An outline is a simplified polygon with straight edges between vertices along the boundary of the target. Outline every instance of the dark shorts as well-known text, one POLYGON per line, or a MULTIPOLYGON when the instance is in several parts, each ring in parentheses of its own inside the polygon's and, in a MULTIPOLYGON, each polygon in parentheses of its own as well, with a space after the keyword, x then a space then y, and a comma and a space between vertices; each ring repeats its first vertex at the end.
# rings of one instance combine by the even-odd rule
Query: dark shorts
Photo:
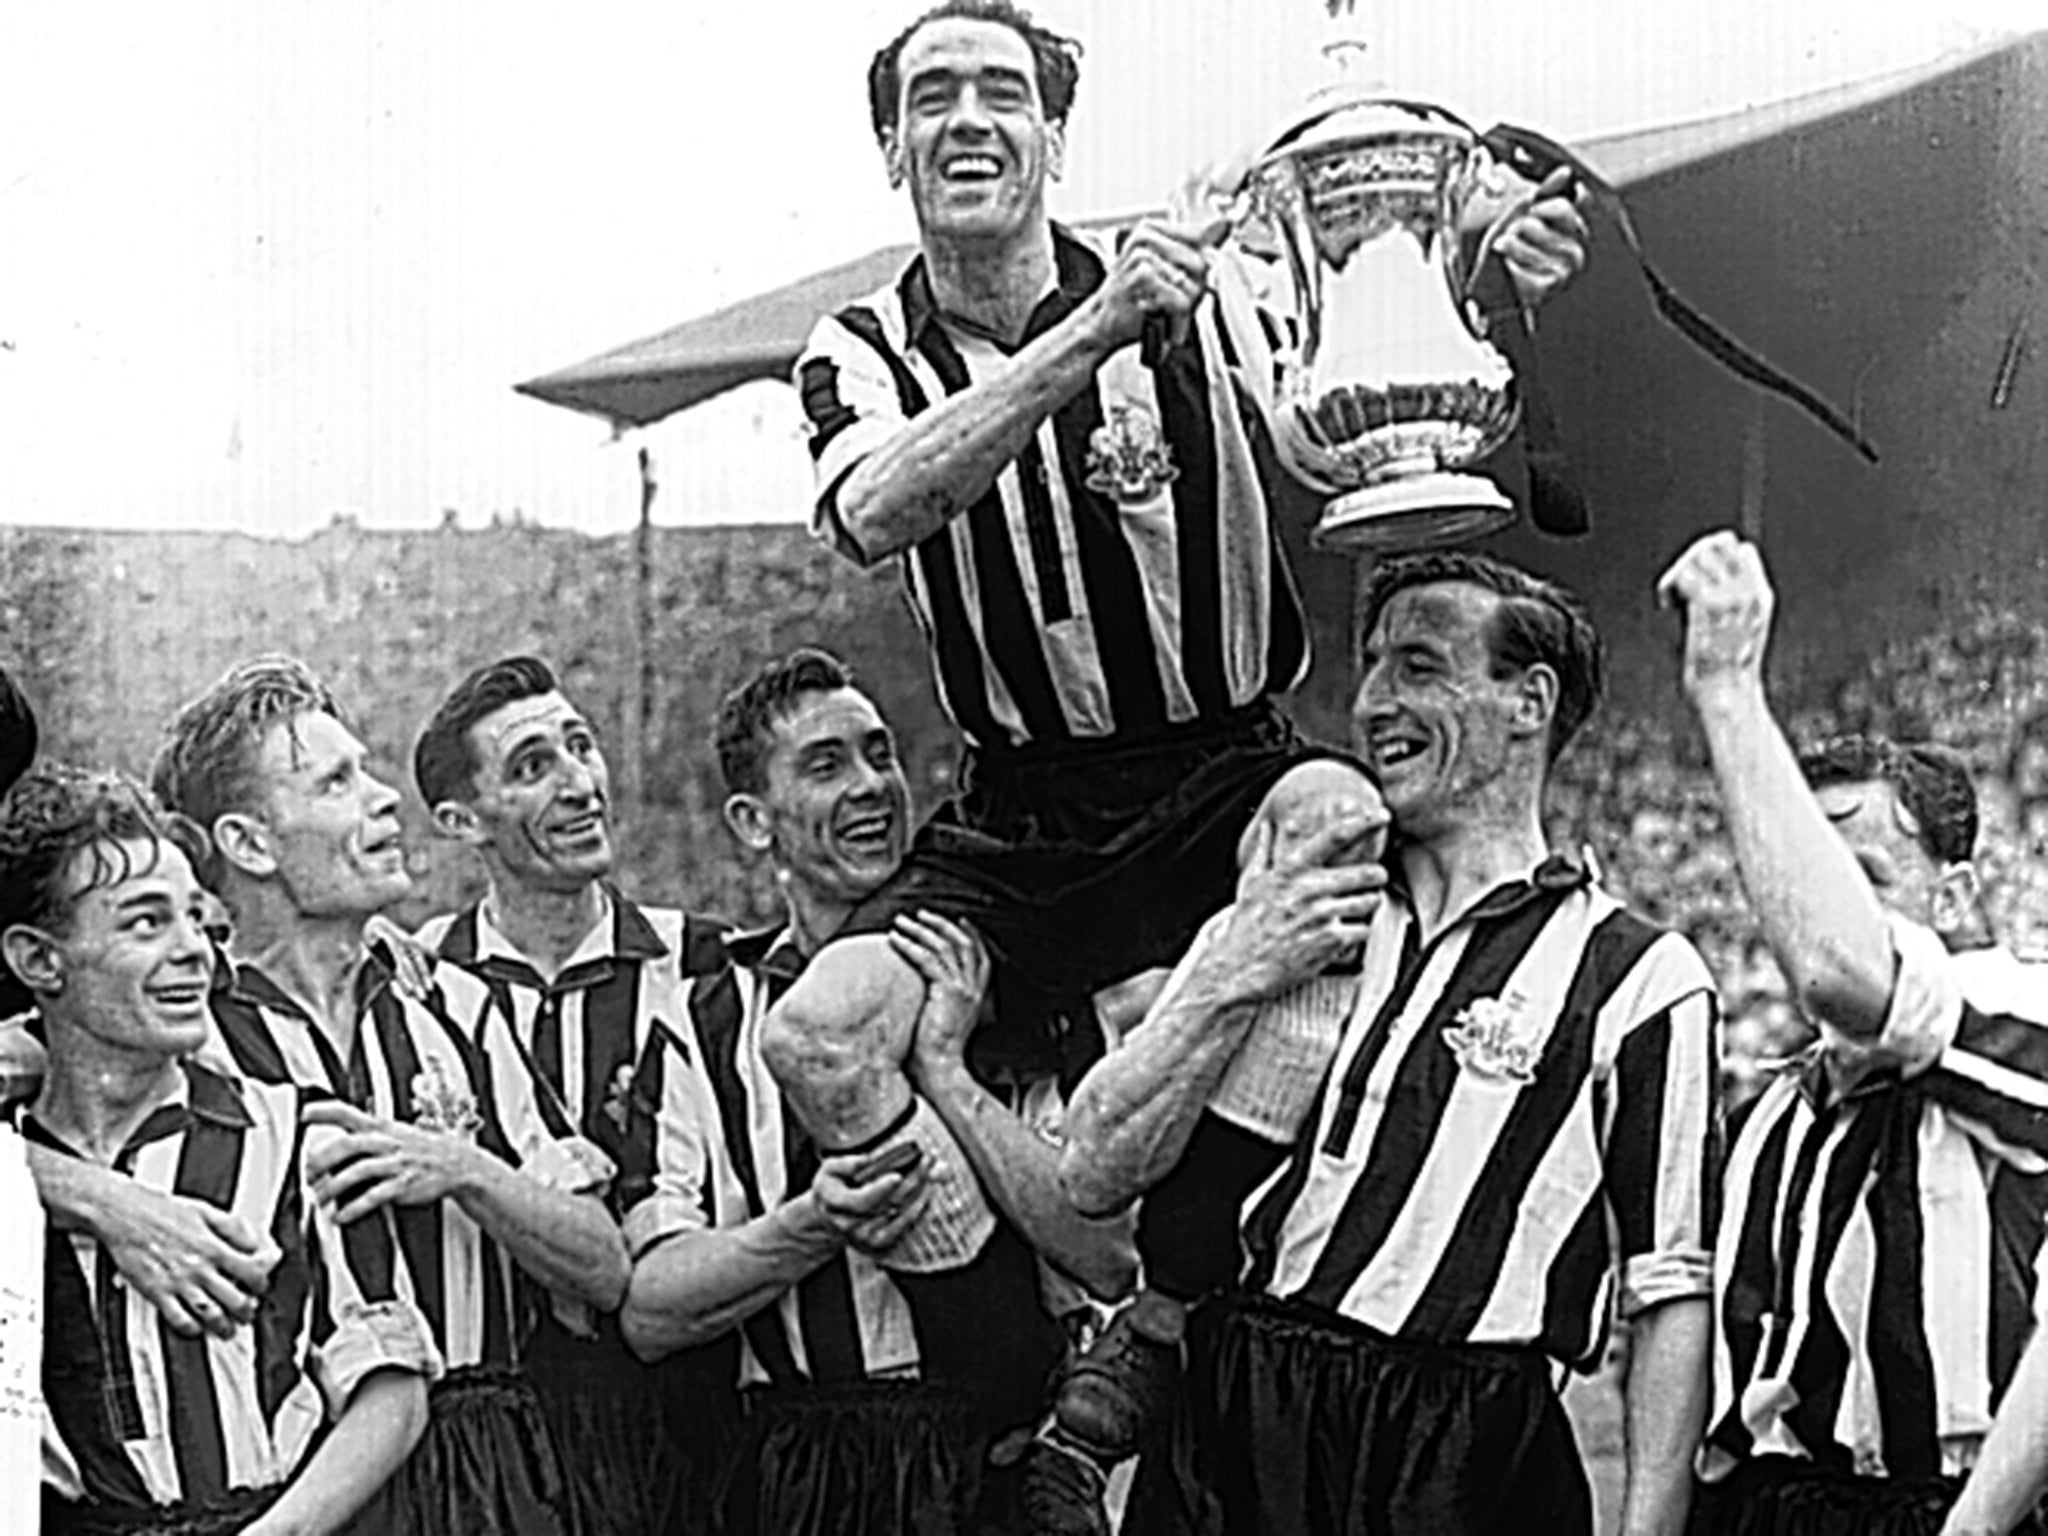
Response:
POLYGON ((534 1387, 523 1373, 494 1367, 468 1367, 451 1372, 430 1389, 428 1426, 418 1445, 385 1486, 346 1527, 351 1536, 441 1536, 458 1531, 467 1536, 575 1536, 573 1511, 561 1457, 534 1387))
POLYGON ((209 1502, 135 1510, 120 1510, 69 1503, 45 1491, 42 1500, 42 1530, 45 1536, 228 1536, 252 1523, 284 1491, 282 1486, 264 1490, 239 1490, 209 1502))
MULTIPOLYGON (((1346 754, 1305 743, 1275 707, 1264 704, 1137 745, 1093 744, 969 756, 963 794, 926 823, 897 876, 857 909, 839 934, 886 932, 897 914, 923 909, 970 921, 998 964, 997 1020, 1004 1031, 1040 1031, 1104 985, 1179 959, 1201 924, 1235 896, 1238 843, 1261 798, 1282 775, 1301 762, 1346 754)), ((1029 1040, 1011 1044, 1032 1057, 1029 1040)))
MULTIPOLYGON (((1687 1536, 1936 1536, 1963 1486, 1961 1477, 1889 1478, 1863 1477, 1785 1456, 1764 1456, 1745 1461, 1718 1482, 1696 1485, 1687 1536)), ((2018 1536, 2043 1536, 2048 1526, 2038 1509, 2013 1529, 2018 1536)))
MULTIPOLYGON (((729 1455, 738 1412, 721 1382, 699 1379, 688 1351, 650 1368, 634 1357, 610 1327, 596 1340, 576 1339, 551 1318, 543 1321, 525 1350, 526 1370, 558 1452, 577 1536, 694 1536, 706 1528, 703 1515, 711 1487, 729 1455)), ((728 1352, 719 1352, 727 1383, 732 1379, 728 1352)))
POLYGON ((1190 1318, 1188 1376, 1168 1429, 1141 1456, 1124 1536, 1403 1536, 1410 1532, 1458 1536, 1591 1536, 1592 1497, 1572 1431, 1550 1382, 1551 1362, 1533 1350, 1423 1344, 1394 1340, 1320 1310, 1231 1294, 1201 1306, 1190 1318))
POLYGON ((717 1536, 873 1536, 883 1532, 925 1536, 1024 1536, 1015 1472, 989 1466, 983 1417, 954 1393, 918 1382, 880 1382, 827 1387, 767 1390, 749 1395, 741 1443, 715 1494, 712 1527, 717 1536))

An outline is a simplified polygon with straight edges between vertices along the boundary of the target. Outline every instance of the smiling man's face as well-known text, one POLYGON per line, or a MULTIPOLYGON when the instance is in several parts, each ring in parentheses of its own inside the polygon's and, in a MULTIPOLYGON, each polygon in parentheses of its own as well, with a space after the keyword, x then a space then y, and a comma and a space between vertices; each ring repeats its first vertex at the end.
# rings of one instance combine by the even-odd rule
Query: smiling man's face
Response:
POLYGON ((812 902, 851 907, 880 887, 900 866, 910 839, 909 790, 892 734, 871 700, 857 688, 800 694, 793 708, 773 721, 773 745, 766 759, 763 789, 758 799, 767 847, 778 873, 812 902))
POLYGON ((1045 183, 1058 170, 1062 130, 1046 120, 1031 49, 1020 34, 997 22, 947 17, 920 27, 905 44, 898 60, 901 87, 896 126, 884 148, 893 180, 908 185, 921 232, 928 238, 974 243, 1011 240, 1043 224, 1045 183))
POLYGON ((62 988, 45 1006, 104 1049, 121 1056, 160 1059, 185 1056, 203 1044, 208 1034, 212 950, 203 929, 204 895, 183 853, 171 844, 143 837, 96 843, 74 854, 65 880, 73 895, 63 933, 54 936, 62 988))
POLYGON ((508 702, 470 727, 475 794, 468 804, 478 841, 486 848, 495 877, 537 890, 572 893, 609 873, 614 862, 608 766, 592 726, 560 692, 553 691, 508 702))
POLYGON ((1363 650, 1364 674, 1352 713, 1356 746, 1373 766, 1396 826, 1410 839, 1428 838, 1456 824, 1506 770, 1518 732, 1518 679, 1494 675, 1492 625, 1501 601, 1497 594, 1468 582, 1448 581, 1401 589, 1382 608, 1363 650))

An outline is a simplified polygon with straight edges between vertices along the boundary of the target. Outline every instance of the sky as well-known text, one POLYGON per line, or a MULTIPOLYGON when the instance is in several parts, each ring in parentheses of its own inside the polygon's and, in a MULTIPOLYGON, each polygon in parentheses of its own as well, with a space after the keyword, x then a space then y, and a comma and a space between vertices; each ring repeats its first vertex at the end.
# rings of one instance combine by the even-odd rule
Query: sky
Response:
MULTIPOLYGON (((928 0, 591 1, 572 7, 503 0, 115 0, 115 4, 13 6, 0 42, 0 521, 70 526, 228 529, 297 538, 341 515, 378 528, 515 518, 606 533, 637 517, 636 445, 655 453, 662 524, 802 517, 809 479, 793 391, 757 383, 618 442, 602 422, 515 395, 510 386, 914 234, 907 203, 888 190, 866 121, 866 59, 928 0)), ((1725 112, 1920 62, 2027 24, 2037 0, 1798 0, 1546 0, 1362 0, 1379 74, 1479 121, 1517 120, 1568 139, 1725 112)), ((1258 141, 1315 80, 1327 9, 1317 0, 1040 0, 1037 15, 1087 46, 1055 215, 1079 217, 1158 205, 1186 170, 1258 141)))

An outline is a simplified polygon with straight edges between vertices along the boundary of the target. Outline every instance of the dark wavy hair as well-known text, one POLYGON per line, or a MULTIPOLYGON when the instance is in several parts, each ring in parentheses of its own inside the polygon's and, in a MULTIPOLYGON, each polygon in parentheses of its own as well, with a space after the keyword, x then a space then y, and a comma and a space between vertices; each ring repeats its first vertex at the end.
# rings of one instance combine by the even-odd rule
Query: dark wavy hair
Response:
POLYGON ((727 793, 759 794, 766 786, 766 763, 773 750, 773 723, 791 712, 802 695, 834 691, 854 686, 852 671, 838 658, 820 648, 800 648, 768 662, 723 698, 719 709, 713 739, 727 793))
POLYGON ((1931 858, 1941 865, 1971 860, 1979 830, 1979 810, 1975 788, 1963 759, 1950 749, 1931 742, 1895 742, 1879 736, 1849 735, 1820 742, 1799 754, 1799 765, 1810 786, 1817 789, 1837 784, 1881 782, 1888 785, 1916 824, 1916 841, 1931 858))
POLYGON ((1066 123, 1078 85, 1081 43, 1038 25, 1029 12, 1007 0, 944 0, 919 16, 874 55, 867 77, 872 127, 878 141, 886 142, 896 125, 901 88, 900 58, 911 37, 925 25, 948 18, 990 22, 1007 27, 1024 39, 1033 57, 1038 93, 1047 121, 1057 126, 1066 123))
POLYGON ((467 675, 438 706, 416 744, 413 762, 416 783, 429 809, 446 801, 464 801, 474 792, 478 763, 470 733, 473 726, 509 703, 557 691, 559 683, 546 662, 532 656, 514 656, 486 664, 467 675))
POLYGON ((170 826, 141 785, 124 775, 49 763, 31 768, 0 802, 0 929, 24 923, 62 934, 67 930, 79 900, 92 890, 117 883, 152 866, 137 868, 123 844, 133 840, 158 845, 173 842, 170 826), (92 860, 87 880, 78 889, 67 889, 67 876, 80 853, 89 853, 92 860))
POLYGON ((1389 559, 1374 570, 1363 606, 1361 634, 1370 635, 1381 612, 1396 593, 1412 588, 1449 583, 1466 583, 1496 593, 1502 600, 1489 627, 1487 639, 1495 678, 1542 663, 1559 677, 1559 693, 1547 743, 1548 757, 1554 762, 1592 714, 1604 690, 1604 651, 1583 601, 1561 585, 1490 556, 1466 551, 1436 551, 1389 559))
POLYGON ((38 743, 38 729, 35 715, 26 698, 4 668, 0 668, 0 795, 4 793, 28 768, 34 759, 38 743))

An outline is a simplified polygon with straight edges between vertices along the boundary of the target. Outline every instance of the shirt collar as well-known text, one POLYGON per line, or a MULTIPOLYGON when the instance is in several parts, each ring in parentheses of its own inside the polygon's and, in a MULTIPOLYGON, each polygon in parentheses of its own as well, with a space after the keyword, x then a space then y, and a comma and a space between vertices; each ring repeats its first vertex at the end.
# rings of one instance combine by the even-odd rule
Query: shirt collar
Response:
POLYGON ((738 965, 784 981, 794 980, 804 969, 806 962, 797 945, 793 931, 785 921, 765 927, 732 935, 726 941, 728 955, 738 965))
MULTIPOLYGON (((189 1058, 179 1062, 180 1071, 172 1093, 146 1115, 117 1156, 117 1163, 126 1167, 143 1146, 190 1130, 197 1121, 228 1129, 247 1129, 253 1122, 235 1081, 189 1058)), ((46 1126, 30 1107, 21 1112, 21 1131, 26 1138, 76 1157, 82 1155, 46 1126)))
MULTIPOLYGON (((1051 225, 1055 262, 1055 286, 1036 305, 1022 340, 1029 341, 1065 317, 1102 282, 1105 271, 1103 260, 1089 245, 1064 226, 1056 222, 1051 225)), ((942 322, 942 313, 933 294, 927 261, 921 251, 908 265, 899 283, 899 295, 905 318, 907 341, 913 350, 922 342, 927 329, 942 322)))
MULTIPOLYGON (((1582 860, 1570 854, 1551 851, 1528 874, 1501 883, 1481 897, 1459 919, 1460 923, 1506 916, 1548 894, 1563 894, 1592 885, 1592 873, 1582 860)), ((1413 898, 1407 886, 1404 863, 1397 855, 1387 858, 1388 891, 1413 910, 1413 898)))
MULTIPOLYGON (((286 1013, 311 1027, 314 1021, 301 1004, 252 962, 233 962, 221 951, 214 990, 266 1010, 286 1013)), ((380 944, 372 944, 365 950, 363 963, 355 979, 355 1005, 358 1018, 395 979, 394 963, 380 944)))
POLYGON ((557 992, 572 990, 606 979, 620 962, 658 960, 670 951, 644 912, 607 882, 599 882, 603 913, 550 983, 543 983, 529 960, 491 920, 485 903, 479 902, 445 932, 440 948, 441 956, 526 985, 557 992))

